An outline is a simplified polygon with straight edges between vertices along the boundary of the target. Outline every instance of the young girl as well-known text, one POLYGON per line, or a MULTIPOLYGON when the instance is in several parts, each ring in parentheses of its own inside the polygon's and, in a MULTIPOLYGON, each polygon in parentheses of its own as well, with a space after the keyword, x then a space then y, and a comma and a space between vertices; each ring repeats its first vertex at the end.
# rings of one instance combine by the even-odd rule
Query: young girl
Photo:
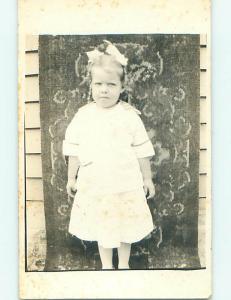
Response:
POLYGON ((75 196, 70 219, 69 232, 82 240, 97 241, 103 269, 113 269, 112 260, 112 248, 118 248, 119 268, 128 270, 131 244, 141 240, 151 232, 154 228, 151 214, 146 199, 146 194, 151 199, 156 192, 151 178, 150 158, 154 155, 154 151, 143 124, 136 109, 119 99, 121 93, 123 89, 127 59, 120 53, 116 47, 109 43, 104 53, 97 50, 88 52, 91 80, 92 102, 80 108, 67 128, 62 152, 69 157, 67 191, 70 196, 75 196))

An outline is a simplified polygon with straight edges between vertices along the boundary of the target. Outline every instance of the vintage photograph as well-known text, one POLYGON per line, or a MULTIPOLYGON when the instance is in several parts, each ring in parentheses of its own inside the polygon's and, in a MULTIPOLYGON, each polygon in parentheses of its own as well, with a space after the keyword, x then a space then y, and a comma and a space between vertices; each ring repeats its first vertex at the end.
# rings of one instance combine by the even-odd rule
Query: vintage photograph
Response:
POLYGON ((196 270, 205 269, 205 195, 200 187, 204 174, 200 167, 201 158, 206 148, 200 144, 201 127, 205 125, 200 119, 201 103, 207 97, 200 92, 201 69, 200 62, 202 44, 199 34, 102 34, 80 35, 46 35, 38 35, 37 49, 28 50, 26 54, 30 64, 36 56, 39 70, 25 75, 28 82, 26 95, 34 96, 25 100, 25 245, 25 272, 117 271, 148 270, 196 270), (38 81, 39 90, 35 98, 32 91, 38 81))

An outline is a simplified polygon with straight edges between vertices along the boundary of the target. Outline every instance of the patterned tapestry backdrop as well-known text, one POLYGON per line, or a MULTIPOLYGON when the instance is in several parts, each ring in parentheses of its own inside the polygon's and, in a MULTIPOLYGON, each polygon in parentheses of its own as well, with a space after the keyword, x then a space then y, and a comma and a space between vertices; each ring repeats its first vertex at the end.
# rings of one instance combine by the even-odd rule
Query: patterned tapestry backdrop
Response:
MULTIPOLYGON (((142 112, 141 116, 154 146, 156 154, 151 163, 153 178, 156 188, 156 194, 155 199, 148 202, 157 228, 144 241, 133 244, 130 262, 132 269, 161 268, 195 268, 200 267, 197 248, 199 181, 199 49, 199 35, 132 35, 54 36, 42 35, 39 40, 41 124, 42 136, 42 162, 47 240, 47 254, 45 270, 73 270, 82 269, 93 270, 101 268, 96 242, 84 242, 72 236, 68 232, 69 217, 73 199, 66 195, 67 169, 68 160, 62 154, 62 144, 66 128, 78 108, 90 101, 89 84, 89 78, 87 72, 87 57, 85 52, 92 50, 96 47, 102 47, 102 41, 106 39, 112 42, 128 59, 126 89, 121 98, 133 105, 142 112)), ((118 258, 114 255, 115 264, 118 258)))

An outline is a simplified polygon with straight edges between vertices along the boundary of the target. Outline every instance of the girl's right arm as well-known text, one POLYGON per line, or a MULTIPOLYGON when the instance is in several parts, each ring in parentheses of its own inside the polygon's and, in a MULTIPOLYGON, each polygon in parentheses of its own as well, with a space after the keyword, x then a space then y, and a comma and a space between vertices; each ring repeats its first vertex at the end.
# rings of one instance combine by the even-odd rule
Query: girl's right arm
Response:
POLYGON ((76 177, 78 169, 79 169, 80 163, 78 156, 69 156, 68 169, 68 181, 66 186, 67 192, 69 196, 74 197, 75 195, 76 189, 75 185, 76 181, 76 177))

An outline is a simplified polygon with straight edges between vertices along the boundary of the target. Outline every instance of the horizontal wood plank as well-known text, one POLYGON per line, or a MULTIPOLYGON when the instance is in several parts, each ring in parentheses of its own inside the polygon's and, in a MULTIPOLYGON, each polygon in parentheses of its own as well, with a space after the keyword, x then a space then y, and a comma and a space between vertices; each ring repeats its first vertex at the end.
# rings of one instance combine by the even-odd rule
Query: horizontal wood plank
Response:
POLYGON ((206 192, 207 176, 205 175, 200 175, 199 178, 199 197, 206 197, 206 192))
POLYGON ((26 200, 41 201, 45 200, 44 199, 43 190, 43 182, 41 178, 27 178, 26 181, 26 200))
POLYGON ((40 107, 39 103, 26 103, 25 110, 25 127, 28 128, 39 128, 40 126, 40 107))
POLYGON ((208 92, 208 77, 207 72, 200 72, 200 95, 202 96, 206 96, 208 92))
POLYGON ((205 34, 200 34, 200 45, 207 45, 207 35, 205 34))
POLYGON ((199 202, 199 215, 205 215, 206 211, 207 199, 200 199, 199 202))
POLYGON ((208 105, 209 105, 208 101, 206 101, 202 100, 201 102, 200 100, 200 123, 207 123, 208 119, 208 105))
POLYGON ((26 129, 25 135, 26 149, 26 153, 41 153, 41 130, 39 129, 26 129))
POLYGON ((201 125, 200 128, 200 148, 208 148, 208 126, 206 125, 201 125))
POLYGON ((38 270, 43 271, 46 254, 47 243, 46 240, 45 215, 44 210, 44 202, 26 201, 26 218, 27 240, 26 238, 27 246, 27 267, 29 271, 38 270), (43 262, 43 265, 37 266, 38 261, 39 263, 43 262))
POLYGON ((205 48, 200 48, 200 69, 207 69, 207 58, 208 50, 205 48))
POLYGON ((42 168, 41 155, 37 155, 33 154, 34 155, 28 155, 27 153, 26 158, 26 177, 29 178, 42 178, 42 168))
POLYGON ((26 200, 26 205, 27 215, 26 213, 27 219, 27 230, 29 234, 30 235, 37 232, 36 231, 40 228, 44 228, 45 230, 45 221, 44 208, 44 204, 43 202, 27 201, 26 200))
POLYGON ((29 74, 38 74, 39 72, 39 60, 38 53, 27 53, 26 56, 26 72, 27 76, 29 74))
POLYGON ((202 173, 206 173, 208 168, 207 167, 208 163, 207 158, 208 154, 207 151, 200 151, 199 169, 199 172, 202 173))
POLYGON ((25 102, 35 102, 39 101, 39 78, 37 77, 26 77, 25 80, 26 92, 25 90, 26 96, 25 102))
POLYGON ((199 229, 198 236, 198 253, 200 261, 201 268, 205 268, 206 266, 206 257, 205 244, 206 238, 205 231, 201 232, 200 231, 199 229))

